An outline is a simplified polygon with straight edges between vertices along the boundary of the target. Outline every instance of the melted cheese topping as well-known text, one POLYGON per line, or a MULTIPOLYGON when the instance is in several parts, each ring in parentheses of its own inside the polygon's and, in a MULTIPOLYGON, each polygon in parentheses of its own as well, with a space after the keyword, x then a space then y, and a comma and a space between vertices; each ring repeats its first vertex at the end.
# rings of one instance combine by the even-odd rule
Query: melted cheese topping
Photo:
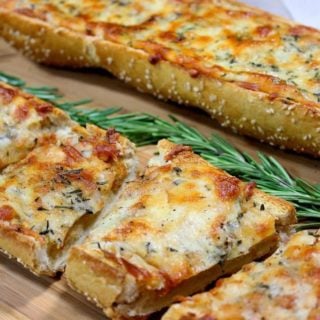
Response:
POLYGON ((68 125, 73 126, 72 122, 66 114, 58 109, 47 103, 22 92, 17 89, 1 83, 0 86, 0 169, 10 164, 18 161, 25 157, 29 151, 43 140, 48 139, 55 131, 68 125))
POLYGON ((172 306, 162 320, 180 320, 184 319, 193 320, 197 319, 234 320, 248 320, 255 319, 284 320, 289 319, 293 320, 318 319, 320 314, 320 245, 319 236, 305 231, 293 235, 289 242, 278 249, 276 253, 262 263, 253 263, 246 266, 241 271, 229 278, 219 281, 214 289, 207 293, 200 294, 188 299, 185 302, 172 306))
POLYGON ((13 1, 15 6, 21 9, 27 8, 37 16, 56 26, 60 26, 115 42, 147 52, 150 56, 150 63, 156 63, 160 60, 167 60, 188 70, 193 77, 202 74, 220 79, 249 90, 266 93, 273 99, 281 99, 288 104, 297 101, 317 106, 320 99, 320 34, 317 30, 290 22, 254 8, 229 0, 175 1, 162 0, 144 1, 130 1, 90 0, 78 2, 71 0, 58 1, 31 0, 27 1, 13 1))
POLYGON ((111 23, 126 25, 127 26, 139 24, 144 22, 160 10, 163 2, 160 0, 143 1, 135 0, 108 0, 104 1, 98 0, 99 1, 85 0, 80 3, 76 0, 64 1, 57 1, 53 3, 53 7, 60 12, 62 12, 67 15, 71 15, 77 17, 83 17, 91 19, 94 17, 95 21, 103 22, 107 21, 111 23))
POLYGON ((127 174, 127 157, 133 156, 124 149, 132 149, 128 141, 112 130, 107 132, 93 126, 89 126, 85 129, 81 127, 75 127, 71 130, 66 128, 57 132, 54 143, 48 143, 37 147, 23 160, 6 168, 0 176, 0 223, 5 225, 17 232, 21 232, 36 238, 42 238, 47 244, 49 250, 58 250, 67 245, 68 237, 72 228, 81 217, 98 213, 105 205, 110 196, 119 188, 127 174))
POLYGON ((167 293, 184 280, 188 279, 218 264, 223 265, 224 261, 246 254, 254 245, 275 234, 275 219, 268 211, 261 212, 250 204, 247 185, 215 168, 185 147, 177 146, 163 140, 159 145, 160 155, 150 162, 150 166, 142 178, 128 184, 121 195, 114 208, 92 232, 90 237, 81 248, 109 265, 111 260, 118 265, 117 269, 124 268, 127 275, 135 278, 123 284, 123 290, 119 297, 119 302, 132 302, 139 294, 141 287, 158 292, 159 295, 167 293), (132 289, 132 282, 137 283, 134 297, 126 294, 132 289))

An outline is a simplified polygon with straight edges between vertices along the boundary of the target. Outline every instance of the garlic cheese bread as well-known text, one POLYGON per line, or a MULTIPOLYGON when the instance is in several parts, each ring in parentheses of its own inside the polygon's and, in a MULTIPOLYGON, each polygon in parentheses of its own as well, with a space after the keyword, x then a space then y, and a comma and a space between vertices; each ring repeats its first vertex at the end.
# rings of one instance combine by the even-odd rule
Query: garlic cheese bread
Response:
POLYGON ((22 160, 5 168, 0 175, 0 250, 16 258, 34 273, 53 275, 64 268, 66 254, 71 245, 81 240, 107 204, 112 201, 113 197, 128 175, 135 170, 134 150, 132 144, 113 130, 104 131, 94 126, 79 127, 67 128, 51 137, 46 143, 36 147, 22 160))
POLYGON ((182 104, 196 106, 205 110, 222 125, 242 134, 254 137, 275 145, 320 157, 320 31, 303 26, 233 0, 209 0, 189 1, 159 0, 145 1, 139 0, 123 1, 101 0, 66 1, 26 0, 0 0, 0 35, 37 62, 60 66, 83 67, 102 67, 141 91, 149 92, 161 99, 170 99, 182 104))
POLYGON ((239 269, 243 264, 270 253, 276 248, 278 240, 277 228, 286 226, 295 221, 294 208, 287 202, 267 195, 255 189, 253 183, 245 183, 214 167, 197 155, 193 154, 189 147, 178 145, 163 140, 158 143, 159 154, 151 160, 143 176, 127 184, 115 205, 90 234, 84 243, 71 249, 67 263, 65 276, 71 286, 91 299, 104 309, 105 313, 112 318, 145 316, 171 304, 177 296, 188 295, 203 289, 219 276, 239 269))
POLYGON ((71 127, 76 124, 70 119, 66 113, 54 107, 50 104, 31 95, 27 94, 16 88, 0 82, 0 169, 10 164, 18 161, 25 157, 36 145, 50 138, 57 130, 63 130, 67 127, 71 127))
POLYGON ((248 320, 255 319, 278 320, 317 320, 320 316, 320 242, 319 238, 320 234, 304 231, 293 235, 289 242, 279 248, 273 255, 263 262, 249 264, 243 267, 241 271, 228 278, 218 281, 215 288, 208 292, 196 295, 190 298, 186 298, 184 302, 172 306, 162 319, 167 320, 198 320, 202 319, 211 320, 248 320))

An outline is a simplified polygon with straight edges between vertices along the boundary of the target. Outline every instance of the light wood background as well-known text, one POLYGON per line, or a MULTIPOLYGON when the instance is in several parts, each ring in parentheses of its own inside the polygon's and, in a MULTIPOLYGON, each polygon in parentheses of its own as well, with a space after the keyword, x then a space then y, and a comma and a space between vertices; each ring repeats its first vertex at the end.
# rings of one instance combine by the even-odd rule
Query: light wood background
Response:
MULTIPOLYGON (((141 111, 164 117, 170 114, 174 115, 208 135, 214 132, 219 134, 226 138, 240 149, 254 155, 258 150, 274 156, 293 174, 314 183, 320 183, 320 162, 310 158, 292 153, 281 151, 262 144, 248 138, 237 136, 221 128, 203 112, 192 108, 183 108, 172 103, 165 103, 143 94, 139 93, 106 73, 98 70, 84 70, 80 71, 56 69, 40 66, 28 60, 0 40, 0 70, 22 78, 30 85, 46 85, 58 87, 69 101, 87 98, 93 98, 95 107, 120 106, 126 111, 141 111)), ((14 319, 23 320, 29 319, 36 320, 67 320, 104 319, 102 312, 82 297, 66 287, 65 281, 61 279, 37 278, 23 268, 15 262, 0 254, 0 320, 10 320, 14 319)), ((140 153, 144 161, 149 153, 147 148, 140 151, 140 153)))

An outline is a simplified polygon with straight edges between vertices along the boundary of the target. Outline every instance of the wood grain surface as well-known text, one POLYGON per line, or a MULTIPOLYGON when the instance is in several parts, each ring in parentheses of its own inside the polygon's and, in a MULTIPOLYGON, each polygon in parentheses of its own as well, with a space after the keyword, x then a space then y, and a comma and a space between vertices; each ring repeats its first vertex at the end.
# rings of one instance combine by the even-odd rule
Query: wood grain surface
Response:
MULTIPOLYGON (((66 70, 50 68, 38 65, 25 58, 0 40, 0 70, 22 78, 30 85, 46 85, 58 87, 69 101, 87 98, 93 98, 95 107, 121 106, 124 111, 143 111, 166 118, 168 114, 174 115, 208 135, 214 132, 219 134, 226 138, 240 149, 246 151, 254 156, 258 150, 274 156, 293 174, 314 183, 320 183, 320 165, 319 161, 303 156, 275 149, 248 138, 237 136, 221 128, 203 112, 192 108, 178 106, 173 103, 165 103, 143 94, 139 93, 106 73, 98 70, 66 70)), ((0 254, 0 320, 7 320, 16 319, 21 320, 30 319, 35 320, 104 319, 102 312, 92 304, 66 286, 64 279, 39 278, 33 275, 15 262, 0 254)), ((139 153, 144 163, 153 149, 147 148, 140 149, 139 153)))

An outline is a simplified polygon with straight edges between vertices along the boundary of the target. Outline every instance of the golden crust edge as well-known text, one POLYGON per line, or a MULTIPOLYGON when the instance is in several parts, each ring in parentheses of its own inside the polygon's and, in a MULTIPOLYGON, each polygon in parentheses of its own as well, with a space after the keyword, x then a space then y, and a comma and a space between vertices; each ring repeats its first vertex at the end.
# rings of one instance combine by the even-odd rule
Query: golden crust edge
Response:
POLYGON ((277 197, 268 194, 258 189, 255 189, 251 200, 258 206, 264 205, 266 212, 268 210, 275 219, 276 227, 279 230, 289 228, 293 224, 297 222, 296 212, 295 208, 292 204, 287 201, 277 197))
POLYGON ((80 34, 75 33, 59 27, 55 29, 45 22, 41 20, 32 18, 0 7, 0 16, 1 20, 0 29, 0 35, 13 46, 24 53, 29 58, 37 62, 58 66, 81 67, 95 66, 94 58, 90 60, 88 52, 93 49, 89 45, 88 37, 84 37, 80 34))
MULTIPOLYGON (((113 319, 128 319, 136 317, 145 316, 160 310, 176 301, 182 294, 180 290, 187 290, 183 295, 186 296, 203 291, 206 286, 222 276, 238 271, 243 265, 263 256, 270 254, 276 249, 278 241, 278 234, 273 234, 252 247, 248 253, 244 255, 228 261, 220 267, 218 264, 180 284, 177 288, 164 298, 156 299, 158 305, 152 304, 152 308, 144 309, 144 306, 135 306, 134 303, 125 306, 121 311, 112 305, 116 300, 117 296, 121 293, 122 287, 126 275, 123 271, 114 269, 107 264, 105 258, 103 261, 89 252, 80 247, 73 247, 70 253, 64 277, 65 277, 69 286, 74 290, 83 295, 90 301, 94 302, 98 307, 102 308, 105 314, 113 319), (130 310, 130 317, 124 310, 130 310), (82 276, 86 275, 85 282, 82 276), (108 279, 112 281, 107 285, 108 279), (134 316, 131 312, 135 312, 134 316)), ((150 294, 150 299, 156 298, 146 290, 140 294, 144 296, 150 294)), ((146 303, 142 298, 142 303, 150 306, 150 303, 146 303)))
POLYGON ((57 273, 47 268, 43 269, 39 263, 38 255, 39 257, 39 251, 45 249, 45 245, 40 241, 29 235, 23 234, 17 231, 11 226, 6 226, 0 222, 0 249, 4 254, 10 258, 14 258, 22 265, 33 273, 38 276, 42 275, 53 276, 57 273))
POLYGON ((289 149, 316 157, 320 157, 320 109, 300 103, 288 105, 278 100, 270 101, 267 94, 248 90, 231 83, 202 76, 193 79, 187 71, 166 61, 161 61, 153 66, 148 60, 148 54, 140 50, 128 48, 122 45, 79 34, 63 28, 52 28, 48 23, 18 14, 5 9, 0 9, 0 17, 2 21, 0 28, 0 35, 35 61, 46 64, 58 66, 81 67, 102 67, 140 91, 151 93, 161 99, 169 99, 185 105, 197 106, 207 112, 224 127, 228 127, 241 134, 252 137, 284 149, 289 149), (175 82, 177 87, 172 87, 175 82), (241 108, 236 107, 241 104, 241 108))
POLYGON ((316 157, 320 156, 320 131, 319 127, 320 117, 320 109, 298 103, 290 106, 276 100, 270 101, 268 95, 264 93, 246 90, 232 83, 202 76, 193 79, 187 71, 164 60, 153 66, 148 60, 148 55, 141 51, 131 49, 127 49, 123 46, 105 41, 97 41, 96 52, 102 62, 102 66, 117 77, 141 91, 150 93, 161 99, 168 99, 189 106, 197 106, 208 113, 219 122, 222 127, 229 127, 232 131, 264 141, 272 145, 276 145, 283 149, 290 149, 316 157))

